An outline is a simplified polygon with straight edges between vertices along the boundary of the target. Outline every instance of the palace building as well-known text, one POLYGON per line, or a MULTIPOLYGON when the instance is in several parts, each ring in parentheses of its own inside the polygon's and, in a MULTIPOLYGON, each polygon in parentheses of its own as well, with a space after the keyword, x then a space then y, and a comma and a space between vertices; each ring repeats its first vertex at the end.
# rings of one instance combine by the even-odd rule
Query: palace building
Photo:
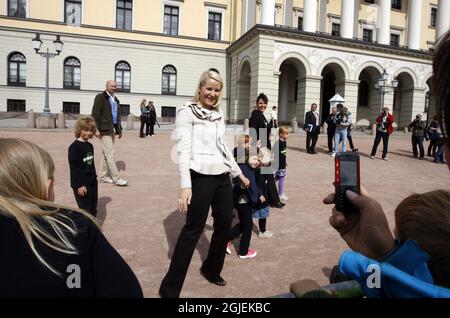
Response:
POLYGON ((46 87, 46 59, 36 53, 31 44, 37 33, 43 43, 40 51, 54 52, 53 42, 58 36, 64 44, 60 54, 49 59, 48 75, 49 105, 51 113, 90 114, 95 94, 103 91, 106 80, 115 79, 118 86, 117 95, 121 102, 123 115, 139 115, 140 99, 152 100, 157 108, 158 117, 173 121, 177 109, 193 96, 199 76, 205 69, 214 68, 220 72, 225 82, 222 106, 230 123, 242 122, 254 108, 256 96, 262 91, 269 96, 269 108, 277 104, 280 122, 289 122, 296 117, 301 123, 312 102, 318 103, 323 120, 330 111, 329 101, 336 93, 344 97, 356 123, 373 122, 383 104, 393 110, 399 128, 406 126, 416 114, 431 115, 435 113, 431 85, 433 48, 438 40, 450 27, 450 0, 168 0, 0 0, 0 112, 43 112, 46 87))

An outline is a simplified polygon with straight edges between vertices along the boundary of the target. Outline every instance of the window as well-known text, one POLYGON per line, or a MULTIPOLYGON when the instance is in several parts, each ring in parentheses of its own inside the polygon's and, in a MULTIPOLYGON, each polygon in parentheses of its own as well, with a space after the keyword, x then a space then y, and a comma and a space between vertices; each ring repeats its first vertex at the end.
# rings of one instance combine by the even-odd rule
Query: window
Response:
POLYGON ((391 7, 392 9, 401 10, 402 8, 402 1, 400 0, 391 0, 391 7))
POLYGON ((8 99, 7 102, 7 112, 25 112, 26 110, 26 101, 24 100, 8 99))
POLYGON ((161 109, 161 116, 163 121, 169 121, 173 120, 176 116, 176 107, 172 107, 162 106, 161 109))
POLYGON ((8 60, 8 85, 15 86, 26 86, 26 59, 24 55, 18 52, 14 52, 9 55, 8 60))
POLYGON ((130 105, 128 104, 121 104, 120 107, 120 116, 128 116, 130 113, 130 105))
POLYGON ((438 11, 437 7, 431 7, 431 12, 430 23, 430 27, 436 27, 437 21, 437 9, 438 11))
POLYGON ((363 41, 368 42, 373 42, 373 30, 369 29, 363 29, 363 41))
POLYGON ((208 19, 208 39, 211 40, 217 40, 217 41, 221 40, 221 35, 222 19, 222 15, 221 13, 213 12, 209 12, 208 19))
POLYGON ((374 4, 374 0, 364 0, 364 3, 369 4, 374 4))
POLYGON ((358 95, 358 106, 368 107, 369 105, 369 83, 365 80, 361 80, 360 84, 359 82, 358 95))
POLYGON ((64 88, 75 89, 80 89, 81 71, 81 66, 80 62, 77 58, 73 57, 69 57, 65 59, 64 66, 64 88))
POLYGON ((23 18, 26 18, 26 0, 8 0, 8 16, 23 18))
POLYGON ((133 1, 131 0, 117 0, 116 21, 116 28, 121 29, 127 30, 131 30, 132 28, 132 13, 133 1))
POLYGON ((65 0, 65 9, 64 22, 69 23, 67 24, 81 25, 82 0, 65 0))
POLYGON ((164 8, 164 22, 163 33, 169 35, 178 35, 179 13, 179 8, 175 6, 170 6, 166 5, 164 8))
POLYGON ((335 36, 339 37, 340 35, 340 24, 336 23, 332 23, 332 30, 331 35, 334 36, 335 36))
POLYGON ((177 72, 175 68, 171 65, 167 65, 163 68, 162 73, 162 94, 169 95, 176 95, 176 80, 177 72))
POLYGON ((390 45, 393 46, 400 46, 400 35, 398 34, 391 34, 390 37, 390 45))
POLYGON ((117 89, 118 91, 129 92, 130 90, 131 69, 129 64, 125 61, 121 61, 116 64, 115 71, 115 80, 117 85, 117 89))
POLYGON ((63 113, 70 114, 80 114, 80 103, 78 102, 63 102, 63 113))
POLYGON ((298 17, 298 30, 303 30, 303 17, 298 17))

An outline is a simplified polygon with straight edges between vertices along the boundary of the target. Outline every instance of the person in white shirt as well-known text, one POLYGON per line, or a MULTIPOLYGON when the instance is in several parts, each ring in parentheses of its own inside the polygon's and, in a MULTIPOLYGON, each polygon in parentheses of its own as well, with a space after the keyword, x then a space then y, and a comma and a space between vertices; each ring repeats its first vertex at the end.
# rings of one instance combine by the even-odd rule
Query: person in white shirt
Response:
POLYGON ((225 286, 226 282, 220 275, 224 262, 226 250, 232 219, 233 197, 230 176, 239 177, 245 186, 249 187, 249 180, 243 175, 232 154, 225 144, 225 125, 223 113, 219 107, 222 95, 223 81, 220 75, 213 70, 208 70, 201 75, 195 95, 192 101, 187 103, 177 112, 176 123, 177 149, 181 189, 178 202, 180 211, 186 213, 186 222, 179 236, 171 261, 169 269, 161 284, 159 291, 160 296, 164 298, 178 298, 180 294, 190 263, 194 249, 204 229, 210 207, 212 207, 212 215, 214 219, 214 231, 212 236, 208 255, 200 270, 201 275, 214 285, 225 286))
POLYGON ((277 106, 273 106, 272 108, 271 115, 272 124, 272 128, 278 128, 278 115, 277 106))

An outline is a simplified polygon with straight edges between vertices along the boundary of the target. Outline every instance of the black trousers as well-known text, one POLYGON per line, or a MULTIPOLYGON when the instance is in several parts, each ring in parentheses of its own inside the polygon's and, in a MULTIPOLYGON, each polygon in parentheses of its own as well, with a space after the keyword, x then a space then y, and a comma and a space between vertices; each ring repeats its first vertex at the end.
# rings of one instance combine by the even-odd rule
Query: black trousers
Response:
POLYGON ((140 129, 140 137, 145 137, 144 134, 144 126, 146 123, 146 117, 142 115, 140 117, 141 122, 140 129))
POLYGON ((307 132, 307 136, 306 143, 307 152, 313 152, 315 151, 315 147, 318 139, 318 132, 314 131, 315 132, 307 132))
POLYGON ((417 145, 419 147, 420 155, 421 158, 425 157, 424 156, 424 150, 423 143, 424 137, 422 136, 412 136, 412 143, 413 153, 414 157, 417 157, 418 153, 417 149, 417 145))
POLYGON ((203 232, 208 215, 209 207, 212 206, 212 216, 214 220, 213 226, 214 230, 211 240, 208 255, 201 268, 202 272, 211 279, 215 279, 219 278, 224 262, 227 243, 229 239, 232 219, 233 197, 229 174, 215 175, 202 175, 191 170, 192 194, 192 198, 186 216, 186 223, 181 231, 176 244, 169 269, 162 282, 159 290, 161 297, 178 298, 180 294, 191 260, 194 250, 199 239, 203 232))
POLYGON ((383 140, 383 153, 382 157, 385 158, 387 155, 388 150, 388 146, 389 136, 387 132, 383 132, 377 131, 376 134, 373 147, 371 152, 371 156, 375 156, 378 146, 381 140, 382 138, 383 140))
POLYGON ((348 135, 347 138, 349 142, 349 145, 352 150, 355 149, 352 139, 352 136, 350 135, 348 135))
POLYGON ((98 192, 98 185, 96 182, 95 184, 91 186, 87 186, 87 192, 85 196, 81 197, 78 193, 77 189, 73 189, 75 198, 78 206, 80 209, 87 210, 91 215, 96 216, 97 214, 98 192))
POLYGON ((239 219, 240 223, 235 225, 231 230, 230 240, 236 239, 240 234, 241 236, 239 250, 239 255, 247 255, 250 244, 252 232, 253 225, 252 214, 252 206, 248 203, 246 204, 238 204, 235 206, 238 212, 239 219))
POLYGON ((259 227, 259 231, 263 233, 266 232, 266 220, 268 219, 264 218, 263 219, 259 219, 258 222, 259 227))
POLYGON ((147 128, 146 135, 154 135, 154 126, 156 125, 149 123, 151 124, 147 124, 147 128))
POLYGON ((329 152, 333 152, 333 145, 334 135, 334 131, 332 134, 328 133, 327 132, 328 142, 328 148, 329 152))
POLYGON ((429 156, 433 156, 433 158, 436 152, 437 146, 436 141, 433 141, 431 139, 427 150, 427 155, 429 156))

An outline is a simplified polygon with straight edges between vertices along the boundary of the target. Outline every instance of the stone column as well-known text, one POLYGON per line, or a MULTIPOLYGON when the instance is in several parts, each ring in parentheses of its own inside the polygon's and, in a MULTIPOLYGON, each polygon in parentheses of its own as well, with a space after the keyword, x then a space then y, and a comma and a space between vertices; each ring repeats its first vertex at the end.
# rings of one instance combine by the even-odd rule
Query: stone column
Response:
POLYGON ((317 20, 318 14, 317 9, 318 5, 317 4, 317 0, 304 0, 304 6, 303 10, 304 14, 303 21, 303 30, 307 32, 316 32, 317 30, 317 20))
POLYGON ((245 6, 243 11, 244 27, 244 33, 251 29, 255 24, 256 22, 256 1, 254 0, 244 0, 244 6, 245 6))
POLYGON ((322 76, 305 76, 303 80, 299 81, 299 86, 297 90, 305 93, 298 97, 298 101, 296 113, 296 117, 301 126, 304 124, 305 116, 306 112, 308 112, 312 103, 316 103, 318 106, 318 110, 319 112, 321 107, 320 102, 321 98, 320 97, 321 84, 322 76))
POLYGON ((354 125, 356 124, 357 116, 358 91, 359 85, 359 80, 347 80, 343 81, 344 88, 344 92, 343 96, 345 99, 345 107, 351 112, 352 116, 352 124, 354 125))
POLYGON ((274 0, 261 0, 261 23, 267 25, 274 26, 275 4, 274 0))
POLYGON ((381 44, 390 45, 390 18, 391 4, 391 0, 377 0, 378 7, 377 30, 377 42, 381 44))
POLYGON ((284 25, 287 26, 292 27, 293 25, 293 0, 285 0, 284 13, 284 25))
POLYGON ((341 37, 345 38, 352 39, 354 34, 354 28, 353 30, 354 25, 355 5, 355 0, 342 0, 341 5, 341 37))
POLYGON ((438 41, 440 37, 450 29, 450 0, 439 0, 438 3, 437 21, 436 36, 436 42, 438 41))
POLYGON ((421 30, 422 0, 409 0, 408 9, 408 49, 419 50, 420 48, 421 30))

